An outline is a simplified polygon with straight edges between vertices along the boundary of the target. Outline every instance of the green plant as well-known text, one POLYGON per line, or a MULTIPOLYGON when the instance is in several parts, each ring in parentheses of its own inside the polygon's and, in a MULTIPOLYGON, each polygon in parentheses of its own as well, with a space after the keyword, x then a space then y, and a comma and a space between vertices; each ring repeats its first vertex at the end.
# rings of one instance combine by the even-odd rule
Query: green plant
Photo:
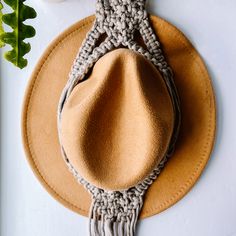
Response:
MULTIPOLYGON (((2 22, 2 12, 3 6, 1 2, 0 3, 0 34, 1 36, 4 32, 2 22)), ((5 45, 3 41, 2 41, 0 37, 0 48, 4 46, 5 45)))
MULTIPOLYGON (((2 22, 0 23, 4 22, 4 23, 12 28, 12 32, 0 32, 0 39, 3 44, 7 44, 11 46, 13 50, 6 52, 4 56, 7 60, 11 62, 16 66, 22 69, 27 66, 27 60, 23 57, 32 49, 29 43, 23 42, 27 38, 31 38, 35 36, 35 29, 31 26, 22 23, 26 20, 35 18, 37 14, 33 8, 28 6, 24 4, 25 0, 4 0, 4 2, 12 8, 13 12, 7 14, 3 14, 1 18, 2 22)), ((1 26, 2 28, 2 23, 1 26)))

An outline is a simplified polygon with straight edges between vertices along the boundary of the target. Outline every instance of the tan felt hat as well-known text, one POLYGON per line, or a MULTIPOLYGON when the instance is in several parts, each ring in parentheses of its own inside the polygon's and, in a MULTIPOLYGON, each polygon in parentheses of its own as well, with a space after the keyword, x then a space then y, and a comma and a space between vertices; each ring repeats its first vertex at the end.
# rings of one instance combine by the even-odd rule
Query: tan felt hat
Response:
POLYGON ((165 84, 158 70, 147 60, 141 55, 127 49, 116 49, 102 57, 95 65, 89 78, 75 87, 63 109, 62 116, 62 142, 66 153, 72 164, 85 179, 96 186, 104 189, 113 190, 119 190, 126 189, 135 185, 144 179, 155 167, 161 160, 165 154, 169 144, 173 130, 174 122, 174 116, 172 103, 165 84))
MULTIPOLYGON (((68 29, 52 42, 39 61, 33 73, 26 93, 23 110, 22 129, 24 145, 29 162, 35 174, 50 194, 68 208, 84 216, 88 216, 91 205, 99 203, 90 196, 95 196, 94 189, 104 191, 117 193, 141 184, 143 180, 147 181, 152 170, 163 165, 163 160, 168 151, 176 124, 176 112, 171 91, 157 65, 143 55, 145 51, 135 50, 123 46, 106 50, 96 61, 92 61, 83 79, 72 83, 72 87, 68 87, 68 76, 77 53, 88 32, 94 27, 95 17, 91 16, 80 21, 68 29), (61 95, 66 86, 67 94, 61 95), (59 108, 59 119, 58 116, 58 103, 63 104, 59 108), (68 164, 72 173, 68 170, 68 164)), ((144 218, 158 213, 168 208, 182 198, 193 186, 202 172, 210 156, 215 138, 216 114, 214 95, 209 75, 200 56, 184 35, 177 29, 169 23, 155 16, 149 16, 150 23, 161 44, 166 59, 174 74, 174 80, 179 96, 181 115, 181 124, 175 150, 158 177, 153 178, 144 196, 144 200, 139 217, 144 218)), ((137 33, 135 40, 145 48, 145 40, 137 33)), ((95 210, 94 206, 89 216, 94 219, 95 210)), ((91 222, 91 229, 100 233, 99 228, 95 230, 91 222)), ((76 70, 72 67, 72 78, 76 70)))

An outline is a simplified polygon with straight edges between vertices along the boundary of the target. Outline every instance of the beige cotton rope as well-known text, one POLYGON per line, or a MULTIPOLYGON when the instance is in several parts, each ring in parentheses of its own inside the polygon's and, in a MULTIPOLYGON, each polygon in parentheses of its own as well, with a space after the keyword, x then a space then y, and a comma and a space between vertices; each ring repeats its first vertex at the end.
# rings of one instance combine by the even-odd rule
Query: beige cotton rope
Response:
POLYGON ((93 236, 134 236, 136 225, 140 211, 143 205, 143 197, 146 191, 160 173, 169 156, 172 154, 179 131, 180 123, 180 108, 178 94, 173 79, 172 71, 166 61, 162 51, 161 46, 150 24, 147 12, 145 8, 146 0, 97 0, 96 7, 96 19, 91 30, 86 36, 71 69, 68 81, 63 91, 59 102, 58 111, 58 130, 62 153, 65 161, 71 171, 80 184, 81 184, 88 190, 92 197, 89 226, 89 234, 93 236), (107 191, 96 187, 91 184, 82 177, 73 166, 68 159, 62 144, 60 135, 61 127, 61 114, 64 106, 73 89, 78 83, 82 81, 87 73, 100 58, 108 52, 120 47, 125 47, 135 52, 140 54, 153 63, 160 72, 165 82, 172 100, 175 116, 175 124, 174 129, 168 150, 161 162, 142 182, 131 188, 123 191, 107 191), (140 46, 134 39, 134 34, 137 30, 140 33, 147 49, 140 46), (96 46, 100 37, 106 33, 106 39, 97 46, 96 46))

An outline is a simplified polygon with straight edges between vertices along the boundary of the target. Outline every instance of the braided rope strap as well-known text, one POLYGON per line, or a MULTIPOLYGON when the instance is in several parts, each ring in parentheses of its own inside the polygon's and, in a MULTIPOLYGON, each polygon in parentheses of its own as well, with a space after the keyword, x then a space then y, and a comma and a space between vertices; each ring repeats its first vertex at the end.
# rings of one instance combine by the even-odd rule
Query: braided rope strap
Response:
POLYGON ((80 184, 82 184, 90 193, 92 197, 92 204, 90 213, 89 230, 91 236, 95 236, 99 235, 106 236, 134 236, 136 225, 139 214, 143 204, 143 196, 148 188, 158 176, 168 158, 173 152, 179 131, 180 123, 180 110, 178 94, 173 79, 173 74, 165 59, 156 36, 151 27, 146 9, 145 8, 146 0, 97 0, 96 7, 96 19, 91 30, 87 33, 86 37, 81 46, 77 56, 73 64, 68 81, 63 91, 59 102, 58 111, 58 130, 62 153, 65 161, 71 171, 80 184), (172 100, 175 114, 175 124, 170 144, 166 154, 158 166, 141 182, 132 188, 122 191, 106 191, 91 184, 82 177, 72 165, 67 157, 61 141, 61 114, 65 103, 76 85, 83 80, 87 73, 100 58, 108 52, 119 47, 125 47, 135 52, 140 54, 153 63, 160 72, 165 82, 172 100), (136 43, 133 36, 136 31, 140 32, 147 49, 145 49, 136 43), (107 38, 97 46, 100 37, 106 33, 107 38))

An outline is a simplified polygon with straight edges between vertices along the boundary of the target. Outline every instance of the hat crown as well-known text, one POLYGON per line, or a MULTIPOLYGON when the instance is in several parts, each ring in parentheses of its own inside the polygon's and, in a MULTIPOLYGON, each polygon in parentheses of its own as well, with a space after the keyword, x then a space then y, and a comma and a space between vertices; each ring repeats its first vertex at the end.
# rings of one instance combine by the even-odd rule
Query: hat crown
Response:
POLYGON ((157 69, 147 60, 142 56, 128 49, 117 49, 103 56, 95 65, 89 77, 74 88, 63 109, 61 121, 61 128, 62 144, 68 159, 81 176, 95 186, 110 190, 116 190, 125 189, 133 186, 144 179, 162 159, 167 150, 173 130, 174 114, 170 97, 165 84, 157 69))

